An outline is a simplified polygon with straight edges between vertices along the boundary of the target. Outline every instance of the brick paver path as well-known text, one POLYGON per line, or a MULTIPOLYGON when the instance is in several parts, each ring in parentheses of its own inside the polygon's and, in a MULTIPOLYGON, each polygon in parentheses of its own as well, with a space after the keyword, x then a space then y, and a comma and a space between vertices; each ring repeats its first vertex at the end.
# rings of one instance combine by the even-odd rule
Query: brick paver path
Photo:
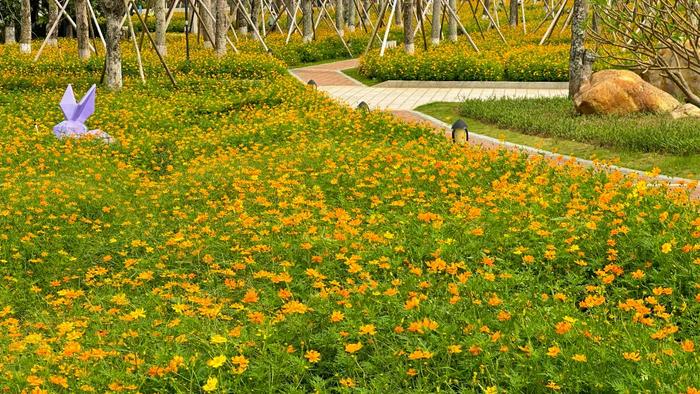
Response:
MULTIPOLYGON (((449 126, 440 121, 415 111, 415 107, 434 102, 460 102, 466 99, 477 99, 511 97, 525 97, 530 98, 564 96, 568 95, 568 91, 563 89, 521 88, 514 89, 504 88, 481 88, 477 87, 465 88, 423 87, 394 88, 368 87, 342 73, 342 70, 358 67, 357 59, 343 61, 290 70, 290 73, 304 83, 312 79, 318 84, 319 88, 330 96, 353 107, 364 101, 373 109, 389 110, 398 118, 408 122, 426 124, 449 137, 449 126)), ((556 159, 573 159, 586 166, 594 166, 593 161, 577 158, 571 158, 525 146, 500 141, 490 137, 470 134, 470 143, 480 145, 486 148, 504 148, 524 151, 531 155, 542 155, 556 159)), ((629 173, 636 173, 652 181, 657 181, 680 187, 687 187, 688 182, 697 184, 697 181, 662 176, 651 178, 643 172, 619 167, 613 167, 609 169, 629 173)), ((697 186, 692 194, 693 199, 700 199, 700 185, 697 186)))

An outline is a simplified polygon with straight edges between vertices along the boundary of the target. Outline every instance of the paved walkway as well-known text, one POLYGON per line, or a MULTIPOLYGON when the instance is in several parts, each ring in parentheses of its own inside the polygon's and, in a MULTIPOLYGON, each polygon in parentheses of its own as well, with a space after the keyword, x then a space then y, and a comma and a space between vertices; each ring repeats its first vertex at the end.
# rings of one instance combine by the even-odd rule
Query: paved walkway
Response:
MULTIPOLYGON (((355 59, 290 70, 290 73, 304 83, 313 80, 317 83, 319 90, 326 92, 330 96, 353 107, 364 101, 373 109, 390 110, 396 117, 405 121, 426 124, 449 137, 450 125, 414 110, 416 107, 435 102, 461 102, 467 99, 476 99, 518 97, 534 98, 539 97, 559 97, 568 95, 568 90, 557 87, 553 88, 543 88, 541 84, 521 84, 517 87, 491 87, 495 84, 483 83, 483 88, 478 85, 467 87, 435 87, 435 83, 412 82, 406 85, 411 87, 368 87, 340 72, 343 70, 357 67, 359 62, 355 59)), ((490 137, 470 132, 470 143, 480 145, 487 148, 504 148, 523 151, 530 155, 540 155, 561 161, 573 160, 585 166, 598 167, 593 161, 558 154, 522 145, 506 142, 490 137)), ((676 187, 688 187, 688 183, 696 186, 691 198, 700 199, 700 185, 694 180, 664 176, 650 177, 646 172, 615 166, 606 166, 605 170, 622 172, 628 174, 637 174, 652 182, 661 182, 676 187)), ((387 86, 401 85, 401 83, 392 83, 387 86)))
MULTIPOLYGON (((335 63, 324 64, 291 70, 292 74, 305 83, 313 79, 318 85, 320 90, 328 93, 330 97, 354 107, 364 100, 373 109, 410 111, 422 105, 437 102, 459 102, 469 99, 479 99, 513 97, 520 97, 527 98, 564 96, 568 95, 568 90, 557 88, 552 89, 542 88, 541 84, 535 88, 501 87, 489 87, 485 88, 473 87, 430 87, 431 83, 425 83, 425 87, 384 87, 380 86, 368 87, 342 73, 341 70, 358 67, 358 61, 354 59, 335 63)), ((421 85, 414 82, 410 86, 421 85)))

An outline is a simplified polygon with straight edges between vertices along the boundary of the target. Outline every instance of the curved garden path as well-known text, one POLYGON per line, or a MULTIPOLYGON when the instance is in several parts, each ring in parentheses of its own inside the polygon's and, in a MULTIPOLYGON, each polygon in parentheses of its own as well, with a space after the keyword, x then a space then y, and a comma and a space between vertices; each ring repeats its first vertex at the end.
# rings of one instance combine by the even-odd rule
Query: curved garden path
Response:
MULTIPOLYGON (((378 109, 388 111, 404 121, 426 124, 438 131, 450 136, 450 125, 414 110, 421 105, 437 102, 459 102, 470 99, 517 97, 535 98, 540 97, 564 97, 568 95, 568 88, 559 83, 468 82, 437 82, 389 81, 370 87, 344 74, 342 70, 356 68, 359 64, 357 59, 342 61, 299 68, 289 70, 291 74, 303 83, 313 80, 317 83, 319 89, 333 98, 355 108, 360 102, 365 101, 371 109, 378 109)), ((568 156, 508 142, 470 132, 470 143, 489 148, 504 148, 523 151, 530 155, 540 155, 563 162, 572 160, 586 166, 601 167, 592 161, 568 156)), ((603 169, 630 174, 637 174, 653 183, 666 183, 673 187, 693 187, 692 197, 700 200, 700 186, 696 180, 659 175, 652 176, 642 171, 617 166, 609 165, 603 169)))

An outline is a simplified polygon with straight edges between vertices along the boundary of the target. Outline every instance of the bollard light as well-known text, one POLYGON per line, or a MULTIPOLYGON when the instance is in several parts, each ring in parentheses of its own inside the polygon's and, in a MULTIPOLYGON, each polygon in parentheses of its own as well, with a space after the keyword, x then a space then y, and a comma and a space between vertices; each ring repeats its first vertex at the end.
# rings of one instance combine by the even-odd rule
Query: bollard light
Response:
POLYGON ((467 123, 463 120, 459 118, 452 126, 452 137, 453 143, 457 144, 462 145, 466 144, 469 139, 467 123))
POLYGON ((363 101, 358 104, 357 109, 364 112, 369 112, 370 110, 370 108, 368 104, 364 101, 363 101))
POLYGON ((318 84, 312 79, 307 82, 307 86, 309 86, 314 89, 316 89, 318 88, 318 84))

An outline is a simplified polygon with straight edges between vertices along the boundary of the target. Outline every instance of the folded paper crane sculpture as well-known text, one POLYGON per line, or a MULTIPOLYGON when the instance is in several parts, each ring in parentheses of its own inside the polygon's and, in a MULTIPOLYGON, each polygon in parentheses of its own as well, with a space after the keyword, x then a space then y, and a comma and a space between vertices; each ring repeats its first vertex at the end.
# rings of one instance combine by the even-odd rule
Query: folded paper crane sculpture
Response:
POLYGON ((99 130, 89 130, 85 124, 86 120, 95 112, 96 85, 92 85, 80 102, 76 102, 75 96, 71 85, 69 84, 59 105, 64 115, 65 120, 53 127, 54 135, 58 138, 70 137, 77 138, 89 135, 104 139, 107 142, 112 142, 112 138, 107 134, 99 130))

